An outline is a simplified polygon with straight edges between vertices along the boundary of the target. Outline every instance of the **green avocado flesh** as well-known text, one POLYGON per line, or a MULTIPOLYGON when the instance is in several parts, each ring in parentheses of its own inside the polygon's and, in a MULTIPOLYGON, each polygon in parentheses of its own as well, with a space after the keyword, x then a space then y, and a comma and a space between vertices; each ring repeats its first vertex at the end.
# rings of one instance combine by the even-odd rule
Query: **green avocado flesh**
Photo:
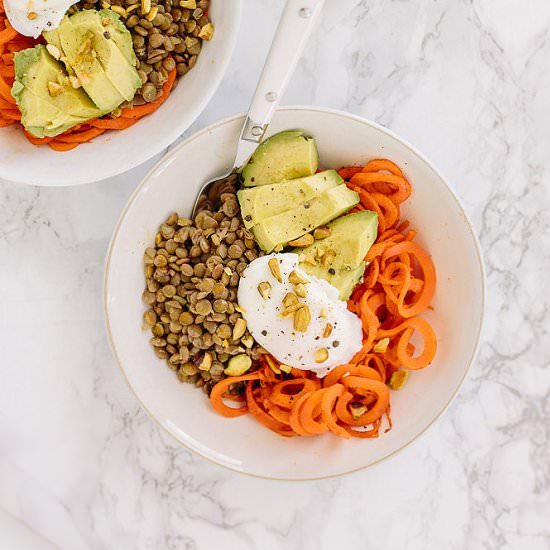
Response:
POLYGON ((130 101, 142 83, 136 69, 136 58, 133 52, 131 35, 117 15, 110 10, 83 10, 64 18, 55 30, 45 32, 44 36, 48 43, 58 48, 69 74, 76 76, 86 92, 99 109, 105 112, 111 112, 125 101, 130 101))
POLYGON ((259 245, 264 251, 270 252, 285 245, 289 242, 336 218, 349 210, 359 202, 359 197, 357 193, 348 189, 346 185, 338 185, 315 198, 291 209, 276 215, 266 218, 252 228, 254 236, 259 245))
POLYGON ((241 214, 246 228, 250 228, 267 218, 292 209, 296 206, 319 196, 326 191, 343 183, 343 179, 333 170, 327 170, 308 177, 293 179, 270 185, 266 185, 240 190, 237 194, 241 209, 241 214))
POLYGON ((316 241, 308 247, 292 250, 300 256, 300 267, 310 275, 323 279, 339 289, 340 293, 340 299, 347 300, 364 272, 365 266, 364 260, 368 251, 376 239, 378 227, 378 218, 376 212, 362 211, 343 216, 328 224, 331 233, 327 238, 316 241), (334 260, 328 265, 324 265, 322 259, 325 253, 330 250, 335 254, 334 260))
POLYGON ((22 123, 27 131, 38 137, 54 137, 83 122, 110 113, 123 102, 131 100, 141 85, 141 80, 135 67, 137 63, 133 49, 131 35, 117 15, 110 10, 84 10, 64 18, 57 29, 43 33, 48 45, 39 45, 34 48, 21 51, 15 55, 15 81, 12 88, 12 93, 22 114, 22 123))
POLYGON ((315 142, 313 138, 305 136, 302 131, 285 131, 272 136, 259 146, 243 169, 241 174, 244 188, 276 183, 286 180, 314 175, 318 167, 318 156, 315 142))
POLYGON ((42 44, 31 49, 27 49, 16 53, 14 58, 16 78, 12 90, 12 94, 16 101, 22 116, 21 121, 27 131, 37 137, 54 137, 76 125, 105 114, 96 106, 82 89, 76 89, 72 87, 61 63, 53 58, 42 44), (53 86, 55 90, 54 95, 49 91, 53 86))

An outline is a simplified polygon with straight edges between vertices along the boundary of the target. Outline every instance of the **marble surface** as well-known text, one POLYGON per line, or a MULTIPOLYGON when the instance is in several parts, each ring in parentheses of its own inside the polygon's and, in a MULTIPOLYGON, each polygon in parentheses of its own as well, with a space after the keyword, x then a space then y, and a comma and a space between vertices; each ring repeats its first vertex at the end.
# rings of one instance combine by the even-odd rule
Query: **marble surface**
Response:
MULTIPOLYGON (((548 336, 550 321, 550 222, 549 171, 550 4, 545 0, 327 0, 324 18, 283 102, 342 108, 376 120, 410 140, 449 177, 476 225, 485 254, 488 279, 488 314, 479 357, 463 389, 449 411, 422 438, 390 460, 361 473, 327 482, 285 483, 257 480, 225 471, 189 453, 164 434, 141 411, 114 364, 105 336, 100 300, 103 260, 111 230, 129 194, 152 163, 109 181, 72 189, 40 189, 0 182, 0 339, 2 379, 0 383, 0 549, 260 549, 331 550, 335 548, 431 550, 456 549, 541 550, 550 548, 550 346, 548 336)), ((221 88, 191 131, 246 108, 283 0, 245 0, 242 30, 235 56, 221 88)))

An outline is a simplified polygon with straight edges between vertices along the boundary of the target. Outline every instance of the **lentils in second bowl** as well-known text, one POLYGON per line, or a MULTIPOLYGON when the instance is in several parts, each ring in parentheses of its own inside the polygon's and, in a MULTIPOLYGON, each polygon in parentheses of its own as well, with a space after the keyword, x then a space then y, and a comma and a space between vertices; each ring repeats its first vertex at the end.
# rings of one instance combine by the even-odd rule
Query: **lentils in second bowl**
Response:
POLYGON ((146 285, 142 298, 149 308, 144 315, 144 323, 152 332, 151 343, 158 357, 166 360, 169 366, 178 373, 180 381, 195 384, 209 393, 214 384, 225 377, 224 369, 238 363, 252 365, 251 370, 255 368, 255 362, 265 352, 250 335, 237 303, 237 289, 241 275, 249 263, 258 257, 261 253, 252 235, 243 225, 235 192, 237 175, 233 175, 220 182, 219 190, 221 203, 218 209, 211 208, 211 202, 206 202, 193 220, 172 213, 160 227, 155 239, 155 246, 146 249, 144 257, 146 285))

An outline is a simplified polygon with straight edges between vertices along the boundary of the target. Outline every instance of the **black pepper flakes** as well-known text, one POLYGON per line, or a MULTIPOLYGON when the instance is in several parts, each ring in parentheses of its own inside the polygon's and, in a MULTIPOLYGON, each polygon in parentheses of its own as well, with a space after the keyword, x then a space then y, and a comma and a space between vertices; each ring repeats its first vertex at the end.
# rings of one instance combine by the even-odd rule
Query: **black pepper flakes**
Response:
POLYGON ((109 38, 110 40, 111 36, 109 32, 107 31, 106 30, 103 34, 104 38, 108 40, 109 38))
POLYGON ((332 346, 335 348, 337 348, 340 344, 340 342, 336 340, 332 342, 332 346))
POLYGON ((266 330, 262 330, 261 333, 263 336, 267 336, 267 332, 266 330))

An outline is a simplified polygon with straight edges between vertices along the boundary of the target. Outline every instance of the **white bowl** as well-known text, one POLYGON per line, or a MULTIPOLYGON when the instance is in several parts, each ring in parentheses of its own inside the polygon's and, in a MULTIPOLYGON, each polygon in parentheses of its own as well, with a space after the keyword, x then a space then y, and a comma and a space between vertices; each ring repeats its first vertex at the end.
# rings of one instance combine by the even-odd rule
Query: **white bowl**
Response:
POLYGON ((214 0, 211 6, 210 15, 215 27, 214 38, 209 42, 205 42, 195 67, 180 80, 179 84, 164 104, 154 113, 144 118, 132 127, 121 132, 108 132, 88 143, 68 152, 58 153, 45 146, 37 147, 30 144, 21 131, 20 127, 11 127, 0 129, 0 178, 16 182, 41 186, 66 186, 83 184, 111 177, 131 169, 150 159, 172 143, 189 127, 207 105, 220 83, 232 55, 237 38, 242 0, 214 0))
POLYGON ((188 215, 202 182, 230 168, 243 118, 235 117, 219 122, 192 136, 164 158, 149 174, 132 195, 116 227, 106 260, 104 302, 107 330, 115 357, 131 389, 150 416, 179 441, 206 458, 237 471, 264 477, 288 480, 322 478, 355 471, 388 457, 414 440, 440 416, 456 394, 474 358, 481 328, 484 308, 484 274, 478 243, 472 226, 458 200, 444 180, 420 154, 389 131, 367 120, 341 112, 316 108, 285 108, 278 111, 270 128, 271 134, 286 129, 301 129, 316 138, 322 167, 338 168, 350 164, 363 164, 372 158, 387 157, 402 167, 414 186, 414 193, 403 209, 403 214, 419 232, 419 240, 432 255, 438 272, 438 284, 432 312, 426 315, 438 335, 438 351, 434 363, 424 370, 412 373, 405 389, 392 393, 393 430, 373 440, 342 440, 328 433, 319 437, 285 439, 271 432, 248 416, 229 420, 217 415, 202 392, 189 385, 181 384, 164 362, 156 358, 149 344, 149 334, 142 331, 143 250, 151 244, 159 224, 173 211, 188 215))

